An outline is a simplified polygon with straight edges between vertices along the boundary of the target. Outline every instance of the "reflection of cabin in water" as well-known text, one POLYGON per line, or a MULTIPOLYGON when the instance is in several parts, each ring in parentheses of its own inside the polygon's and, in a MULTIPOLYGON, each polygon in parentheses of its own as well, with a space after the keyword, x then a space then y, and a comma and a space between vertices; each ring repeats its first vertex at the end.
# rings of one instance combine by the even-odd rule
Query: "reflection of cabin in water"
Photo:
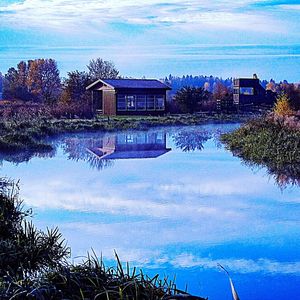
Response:
POLYGON ((86 88, 92 92, 92 97, 93 107, 95 111, 105 115, 159 115, 165 113, 166 103, 166 92, 172 88, 157 80, 147 79, 99 79, 86 88))
POLYGON ((87 150, 95 156, 100 159, 123 159, 146 158, 156 158, 170 151, 172 149, 166 147, 166 134, 161 132, 162 133, 147 133, 142 132, 138 133, 128 133, 112 134, 104 136, 101 147, 91 148, 87 150))

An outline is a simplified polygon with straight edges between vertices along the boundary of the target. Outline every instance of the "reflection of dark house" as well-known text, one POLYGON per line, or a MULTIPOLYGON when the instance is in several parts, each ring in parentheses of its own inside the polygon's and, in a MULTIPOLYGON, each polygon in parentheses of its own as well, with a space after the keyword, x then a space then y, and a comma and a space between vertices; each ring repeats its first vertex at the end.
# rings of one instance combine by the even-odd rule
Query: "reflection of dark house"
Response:
POLYGON ((166 91, 172 89, 165 84, 157 80, 143 79, 99 79, 87 87, 92 93, 93 106, 94 110, 105 115, 159 115, 165 113, 166 91))
POLYGON ((233 101, 234 105, 240 106, 249 105, 257 105, 263 103, 265 103, 266 99, 266 91, 261 85, 256 75, 254 75, 253 78, 244 78, 234 79, 233 101))
POLYGON ((100 159, 122 159, 145 158, 155 158, 160 156, 170 151, 172 149, 166 147, 166 135, 163 133, 147 133, 142 132, 138 133, 126 133, 106 135, 103 139, 101 147, 91 148, 87 150, 95 156, 100 159))

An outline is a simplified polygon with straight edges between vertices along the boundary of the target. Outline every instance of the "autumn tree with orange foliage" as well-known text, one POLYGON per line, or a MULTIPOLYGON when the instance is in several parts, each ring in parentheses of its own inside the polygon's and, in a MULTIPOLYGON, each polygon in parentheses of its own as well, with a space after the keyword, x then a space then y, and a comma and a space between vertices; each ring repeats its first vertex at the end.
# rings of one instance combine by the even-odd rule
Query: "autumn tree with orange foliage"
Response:
POLYGON ((29 91, 34 95, 37 100, 46 104, 52 104, 57 101, 57 99, 61 91, 61 83, 58 70, 56 61, 52 59, 36 59, 28 62, 28 74, 26 82, 29 91))

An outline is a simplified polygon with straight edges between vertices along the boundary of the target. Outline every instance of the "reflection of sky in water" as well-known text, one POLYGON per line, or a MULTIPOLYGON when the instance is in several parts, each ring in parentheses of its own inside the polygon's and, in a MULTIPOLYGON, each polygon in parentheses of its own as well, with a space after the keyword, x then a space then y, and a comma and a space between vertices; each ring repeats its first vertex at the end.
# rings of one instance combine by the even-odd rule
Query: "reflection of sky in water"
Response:
MULTIPOLYGON (((175 146, 173 135, 179 131, 174 129, 167 136, 166 147, 172 150, 156 158, 144 159, 127 159, 115 160, 111 166, 103 169, 92 168, 83 160, 75 160, 67 159, 68 154, 64 153, 63 147, 59 147, 56 156, 50 159, 35 158, 27 163, 16 165, 4 163, 1 174, 21 179, 21 194, 28 206, 33 206, 36 214, 34 221, 39 226, 59 226, 72 248, 72 257, 83 255, 91 248, 105 256, 108 260, 113 258, 113 248, 119 253, 121 259, 143 267, 151 273, 177 274, 177 281, 184 289, 184 283, 189 282, 190 292, 195 292, 210 299, 230 299, 227 277, 217 269, 216 264, 220 263, 230 270, 242 299, 280 299, 287 298, 300 299, 298 288, 300 281, 300 240, 299 236, 300 224, 300 187, 289 187, 282 192, 264 170, 252 170, 241 164, 240 160, 216 145, 216 141, 212 139, 205 142, 203 151, 184 152, 175 146)), ((230 129, 234 126, 211 125, 199 127, 204 132, 230 129)))

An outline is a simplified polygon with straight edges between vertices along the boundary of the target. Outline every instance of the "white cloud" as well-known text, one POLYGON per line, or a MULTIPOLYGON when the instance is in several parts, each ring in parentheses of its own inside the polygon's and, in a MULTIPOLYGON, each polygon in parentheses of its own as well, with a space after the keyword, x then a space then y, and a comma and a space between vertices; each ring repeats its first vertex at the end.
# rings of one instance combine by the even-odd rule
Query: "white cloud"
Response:
POLYGON ((295 11, 300 10, 300 4, 287 4, 283 5, 279 5, 280 8, 287 10, 291 10, 295 11))
POLYGON ((245 274, 250 273, 257 273, 282 274, 289 274, 300 275, 300 261, 290 262, 280 262, 275 260, 271 260, 266 258, 261 258, 256 260, 250 259, 238 259, 234 258, 218 259, 213 259, 205 257, 197 257, 191 254, 182 253, 169 262, 176 267, 184 268, 197 267, 205 269, 214 269, 218 268, 218 263, 225 267, 229 270, 233 272, 245 274))
POLYGON ((25 0, 25 1, 4 6, 0 6, 0 12, 2 16, 0 24, 7 24, 18 27, 32 27, 37 28, 42 27, 51 28, 72 33, 85 32, 91 30, 98 33, 103 32, 103 26, 115 22, 124 24, 156 26, 160 28, 172 26, 189 31, 200 30, 210 30, 214 28, 246 30, 249 31, 269 31, 274 32, 282 27, 271 16, 266 13, 257 11, 252 12, 248 12, 247 5, 264 1, 231 1, 227 0, 219 1, 189 0, 191 1, 169 0, 165 1, 157 0, 150 1, 146 0, 137 2, 132 0, 90 0, 86 1, 60 0, 25 0))

